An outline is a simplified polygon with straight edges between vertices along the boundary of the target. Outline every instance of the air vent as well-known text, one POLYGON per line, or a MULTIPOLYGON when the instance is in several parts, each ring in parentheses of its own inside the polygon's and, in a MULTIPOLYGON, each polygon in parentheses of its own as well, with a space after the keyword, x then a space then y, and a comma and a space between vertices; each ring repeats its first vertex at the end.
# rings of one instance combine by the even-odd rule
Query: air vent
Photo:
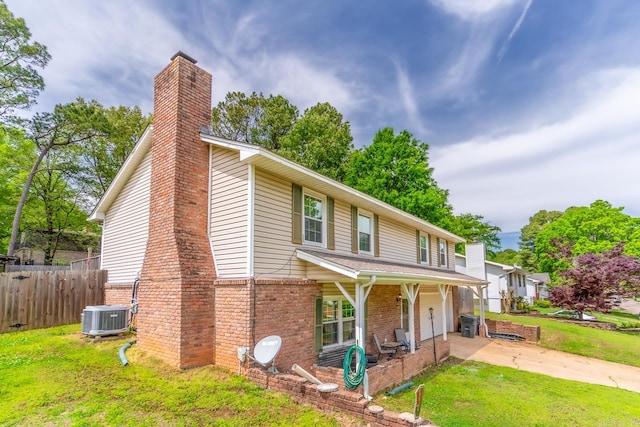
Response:
POLYGON ((121 305, 104 305, 100 306, 87 306, 84 310, 81 316, 82 333, 89 335, 98 336, 111 335, 121 333, 127 331, 128 307, 121 305))

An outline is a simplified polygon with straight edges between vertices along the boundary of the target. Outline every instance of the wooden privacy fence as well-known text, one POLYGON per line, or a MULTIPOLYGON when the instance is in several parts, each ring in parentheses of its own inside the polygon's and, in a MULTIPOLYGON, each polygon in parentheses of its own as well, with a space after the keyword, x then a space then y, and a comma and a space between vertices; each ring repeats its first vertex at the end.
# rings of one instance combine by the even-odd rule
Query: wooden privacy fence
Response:
POLYGON ((104 285, 107 279, 107 270, 79 271, 67 271, 29 271, 5 273, 0 273, 0 333, 5 333, 10 331, 43 328, 66 324, 79 323, 82 311, 87 306, 104 304, 104 285))

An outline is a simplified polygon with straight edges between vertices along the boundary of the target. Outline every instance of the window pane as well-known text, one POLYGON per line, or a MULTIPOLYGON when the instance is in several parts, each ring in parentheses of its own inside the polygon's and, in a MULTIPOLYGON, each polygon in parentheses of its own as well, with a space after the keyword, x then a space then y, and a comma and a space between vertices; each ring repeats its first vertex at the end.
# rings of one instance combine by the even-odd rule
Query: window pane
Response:
POLYGON ((359 242, 359 247, 360 251, 369 252, 371 251, 371 218, 367 216, 363 215, 359 215, 358 218, 359 242))
POLYGON ((342 302, 342 315, 343 319, 349 318, 353 318, 355 315, 355 309, 348 301, 344 300, 342 302))
POLYGON ((349 320, 347 321, 343 321, 343 343, 344 341, 353 340, 355 337, 355 320, 349 320))
POLYGON ((401 302, 401 314, 402 328, 406 331, 410 330, 409 329, 409 313, 408 315, 409 308, 408 299, 404 298, 403 298, 401 302))
POLYGON ((371 248, 371 236, 368 234, 361 232, 359 234, 359 247, 360 251, 370 252, 371 251, 370 246, 371 248))
POLYGON ((322 243, 322 221, 314 220, 316 219, 305 218, 305 240, 313 242, 322 243))
POLYGON ((317 219, 322 220, 322 201, 311 196, 305 195, 305 217, 308 217, 317 219))
POLYGON ((338 301, 323 301, 323 322, 332 321, 337 320, 338 316, 338 301))
POLYGON ((329 345, 338 343, 338 323, 337 322, 333 323, 323 324, 323 345, 329 345))
POLYGON ((428 261, 427 256, 427 252, 426 248, 421 248, 420 250, 420 254, 421 262, 426 262, 428 261))

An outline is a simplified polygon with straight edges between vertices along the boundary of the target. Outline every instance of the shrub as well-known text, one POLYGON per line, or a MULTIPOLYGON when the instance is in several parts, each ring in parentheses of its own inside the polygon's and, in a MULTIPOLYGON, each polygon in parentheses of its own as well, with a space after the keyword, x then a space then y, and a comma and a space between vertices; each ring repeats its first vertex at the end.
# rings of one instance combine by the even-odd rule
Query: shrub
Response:
POLYGON ((551 306, 551 302, 548 300, 536 300, 535 305, 536 306, 542 308, 550 308, 551 306))

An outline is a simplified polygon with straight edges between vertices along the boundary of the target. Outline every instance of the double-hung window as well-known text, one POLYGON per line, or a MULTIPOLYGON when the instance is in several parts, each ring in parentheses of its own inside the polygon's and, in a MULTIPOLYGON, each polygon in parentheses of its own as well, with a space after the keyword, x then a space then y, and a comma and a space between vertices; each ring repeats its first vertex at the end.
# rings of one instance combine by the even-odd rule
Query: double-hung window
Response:
POLYGON ((445 267, 447 266, 447 242, 443 240, 439 240, 439 262, 440 266, 445 267))
POLYGON ((355 340, 355 309, 347 300, 339 298, 328 298, 323 301, 323 307, 322 312, 323 316, 323 346, 342 345, 353 343, 355 340))
POLYGON ((305 243, 311 243, 323 245, 324 241, 323 237, 324 233, 324 200, 320 197, 305 193, 304 196, 304 239, 305 243))
POLYGON ((420 262, 423 263, 427 263, 429 262, 428 257, 428 240, 427 236, 420 235, 419 239, 420 249, 420 262))
POLYGON ((373 222, 371 216, 367 214, 363 213, 358 213, 358 231, 359 251, 366 253, 372 253, 373 244, 372 240, 373 232, 372 228, 373 222))

